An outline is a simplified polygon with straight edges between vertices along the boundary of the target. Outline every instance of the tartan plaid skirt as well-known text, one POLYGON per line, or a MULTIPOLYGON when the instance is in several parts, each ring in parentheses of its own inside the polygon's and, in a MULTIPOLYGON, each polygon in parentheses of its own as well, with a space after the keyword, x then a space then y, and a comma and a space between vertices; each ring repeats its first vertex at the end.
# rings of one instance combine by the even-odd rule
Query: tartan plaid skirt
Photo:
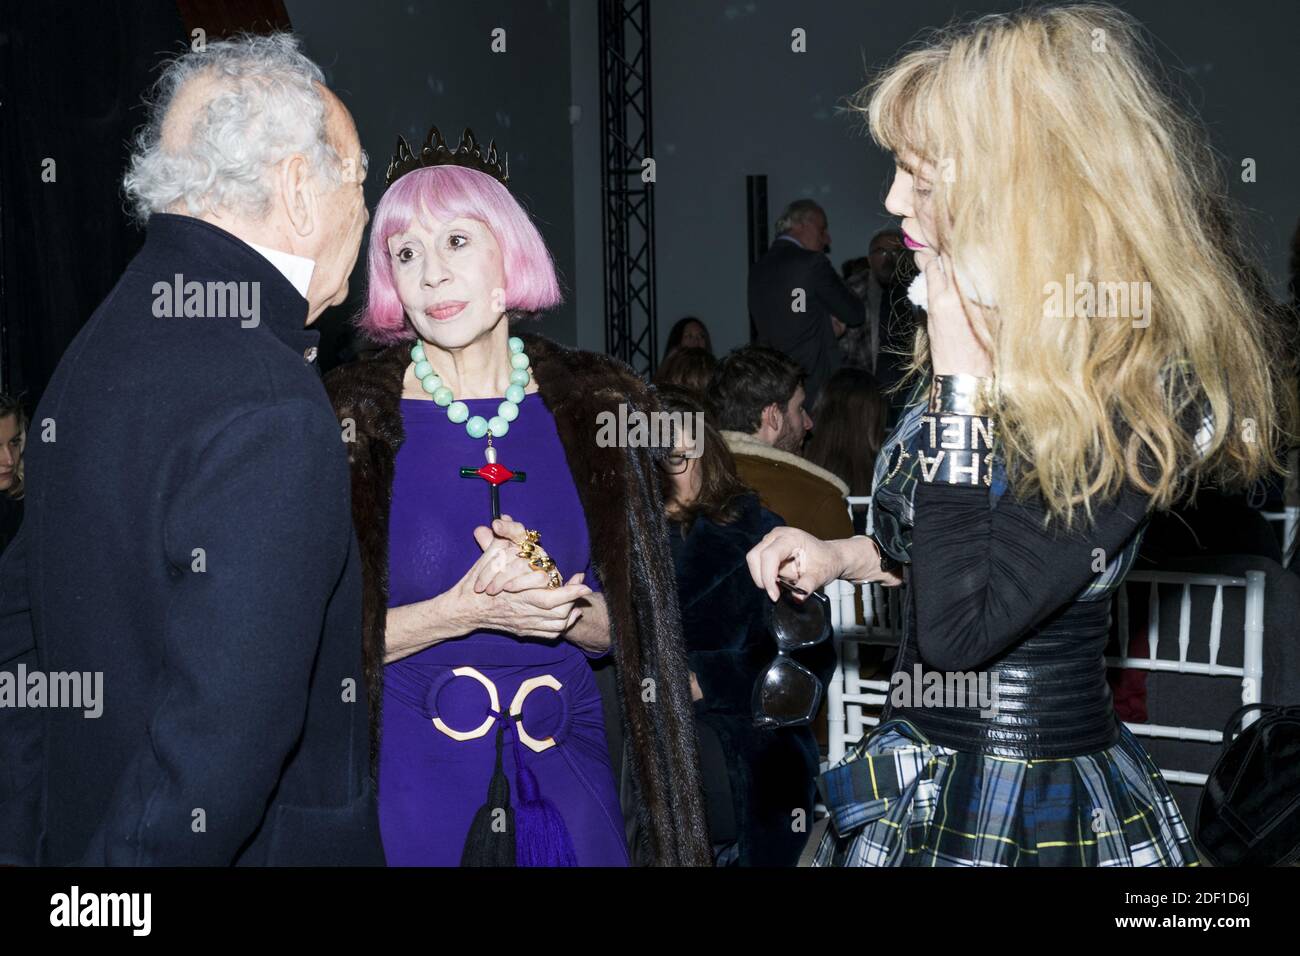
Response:
POLYGON ((932 744, 908 721, 897 719, 882 723, 818 782, 831 822, 816 852, 813 866, 1196 866, 1200 862, 1180 813, 1160 773, 1131 732, 1121 724, 1119 742, 1105 751, 1073 758, 1021 759, 958 751, 932 744))

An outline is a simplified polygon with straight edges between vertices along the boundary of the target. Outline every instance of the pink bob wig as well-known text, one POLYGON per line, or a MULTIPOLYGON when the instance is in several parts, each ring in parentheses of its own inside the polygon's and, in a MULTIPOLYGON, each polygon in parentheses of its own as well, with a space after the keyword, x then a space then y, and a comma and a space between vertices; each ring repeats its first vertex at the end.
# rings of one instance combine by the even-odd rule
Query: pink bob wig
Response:
POLYGON ((418 169, 399 178, 384 194, 374 215, 368 251, 368 299, 357 326, 371 341, 387 345, 416 338, 407 320, 392 277, 388 238, 407 229, 416 216, 427 225, 429 216, 443 222, 463 216, 481 221, 490 229, 501 249, 505 281, 504 310, 531 313, 554 307, 562 298, 552 258, 532 221, 507 189, 489 174, 458 166, 447 165, 418 169))

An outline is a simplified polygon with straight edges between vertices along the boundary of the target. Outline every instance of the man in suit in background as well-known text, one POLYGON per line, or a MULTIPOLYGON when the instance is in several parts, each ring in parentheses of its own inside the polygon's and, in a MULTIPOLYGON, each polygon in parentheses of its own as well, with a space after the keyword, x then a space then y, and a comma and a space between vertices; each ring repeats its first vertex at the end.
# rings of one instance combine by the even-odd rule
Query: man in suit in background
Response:
POLYGON ((308 328, 328 306, 343 302, 367 217, 362 189, 366 162, 352 118, 289 34, 208 43, 166 65, 125 181, 129 201, 148 229, 143 248, 64 354, 33 419, 43 429, 28 446, 26 522, 0 562, 0 677, 71 675, 95 688, 94 698, 0 707, 0 863, 67 865, 384 864, 370 772, 366 686, 362 674, 360 562, 352 525, 346 448, 314 363, 319 333, 308 328))
POLYGON ((865 305, 838 275, 826 256, 831 241, 825 211, 812 199, 800 199, 791 203, 776 222, 777 237, 765 255, 751 267, 748 284, 748 307, 757 332, 757 343, 778 349, 800 365, 806 373, 807 406, 812 407, 822 387, 841 363, 837 337, 844 329, 862 326, 866 317, 865 305))
POLYGON ((908 287, 917 273, 910 251, 905 248, 901 228, 885 228, 872 235, 868 256, 844 262, 842 268, 846 283, 866 303, 867 321, 861 329, 847 332, 838 340, 843 364, 864 368, 873 373, 890 406, 886 428, 892 428, 905 409, 912 389, 894 390, 909 366, 916 329, 915 309, 908 297, 908 287))

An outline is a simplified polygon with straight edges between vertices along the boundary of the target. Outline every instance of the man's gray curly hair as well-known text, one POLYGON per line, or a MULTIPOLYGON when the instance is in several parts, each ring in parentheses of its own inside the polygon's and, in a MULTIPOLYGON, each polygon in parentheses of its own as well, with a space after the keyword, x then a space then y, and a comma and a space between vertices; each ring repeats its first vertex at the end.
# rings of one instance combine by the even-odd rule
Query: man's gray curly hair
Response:
POLYGON ((328 140, 325 126, 326 102, 319 85, 325 83, 321 68, 300 52, 297 38, 287 32, 268 35, 243 35, 207 44, 205 49, 186 52, 167 63, 147 99, 147 124, 138 132, 123 184, 135 218, 142 223, 153 213, 177 209, 181 202, 192 216, 209 209, 225 208, 260 220, 270 211, 273 185, 268 172, 286 157, 298 152, 330 182, 339 182, 343 175, 338 154, 328 140), (161 141, 165 119, 183 85, 202 74, 215 80, 211 97, 199 110, 186 136, 169 136, 168 149, 161 141))

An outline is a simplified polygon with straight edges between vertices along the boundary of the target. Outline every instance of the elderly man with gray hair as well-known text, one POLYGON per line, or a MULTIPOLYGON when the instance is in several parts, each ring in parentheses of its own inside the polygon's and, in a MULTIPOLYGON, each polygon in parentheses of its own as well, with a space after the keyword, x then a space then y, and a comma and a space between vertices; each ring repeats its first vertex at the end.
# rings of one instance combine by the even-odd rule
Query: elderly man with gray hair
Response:
POLYGON ((751 266, 748 284, 748 307, 757 332, 757 343, 774 347, 800 364, 807 376, 805 384, 808 407, 812 407, 822 387, 842 362, 836 340, 846 328, 857 328, 865 322, 865 306, 839 276, 825 255, 831 243, 825 211, 811 198, 792 201, 776 222, 777 237, 765 255, 751 266))
POLYGON ((314 365, 318 334, 309 327, 329 305, 343 302, 367 217, 362 189, 366 163, 351 116, 289 34, 213 42, 166 64, 123 183, 133 209, 148 226, 144 247, 66 351, 33 418, 44 431, 28 448, 27 522, 0 563, 0 670, 54 687, 62 674, 103 689, 99 715, 49 694, 23 708, 0 707, 0 862, 63 865, 383 864, 369 764, 366 689, 362 678, 360 566, 350 518, 347 449, 314 365))

